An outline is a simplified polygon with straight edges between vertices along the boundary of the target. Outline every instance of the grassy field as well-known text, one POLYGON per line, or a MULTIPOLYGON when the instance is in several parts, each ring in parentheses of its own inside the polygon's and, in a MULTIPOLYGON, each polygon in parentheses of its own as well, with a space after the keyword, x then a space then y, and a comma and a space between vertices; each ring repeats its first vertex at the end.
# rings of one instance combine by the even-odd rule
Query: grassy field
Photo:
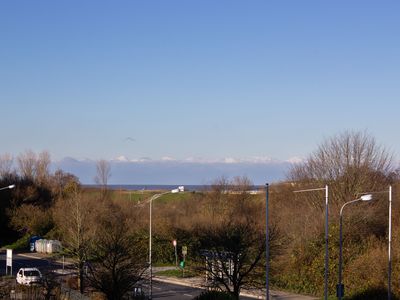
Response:
MULTIPOLYGON (((111 199, 116 200, 127 200, 139 203, 145 202, 149 200, 153 195, 166 192, 166 191, 162 190, 158 191, 156 190, 152 191, 148 190, 108 190, 108 195, 111 199)), ((182 192, 180 193, 172 193, 166 194, 157 199, 157 203, 162 203, 178 201, 186 200, 190 198, 193 194, 193 192, 182 192)), ((98 189, 93 189, 85 189, 85 193, 91 197, 96 198, 101 197, 101 191, 98 189)))

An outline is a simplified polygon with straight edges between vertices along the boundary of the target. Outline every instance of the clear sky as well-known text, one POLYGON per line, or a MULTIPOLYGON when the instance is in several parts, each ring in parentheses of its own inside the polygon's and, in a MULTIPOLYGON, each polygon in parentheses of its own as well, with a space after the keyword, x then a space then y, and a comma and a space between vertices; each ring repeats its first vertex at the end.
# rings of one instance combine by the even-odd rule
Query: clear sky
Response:
POLYGON ((397 156, 400 152, 400 141, 398 131, 400 123, 400 2, 396 1, 186 1, 0 1, 0 56, 1 152, 16 155, 28 149, 36 151, 48 150, 55 161, 70 157, 81 159, 112 159, 122 156, 132 159, 147 157, 155 160, 167 157, 179 160, 204 160, 268 158, 285 161, 295 157, 306 157, 325 138, 347 130, 366 130, 397 156))

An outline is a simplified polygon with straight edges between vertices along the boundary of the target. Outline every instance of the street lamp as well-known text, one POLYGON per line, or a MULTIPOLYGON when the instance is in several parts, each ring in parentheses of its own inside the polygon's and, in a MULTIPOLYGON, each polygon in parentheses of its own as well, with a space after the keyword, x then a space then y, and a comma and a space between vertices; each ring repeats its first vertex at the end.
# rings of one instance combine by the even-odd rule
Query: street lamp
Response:
POLYGON ((149 200, 149 260, 150 280, 150 292, 149 299, 152 299, 152 202, 162 196, 166 194, 172 193, 181 192, 181 189, 173 189, 175 190, 168 191, 166 192, 153 195, 149 200))
POLYGON ((343 289, 342 280, 342 220, 343 210, 346 205, 360 201, 369 201, 373 199, 372 195, 370 194, 365 194, 367 195, 362 195, 360 198, 347 202, 341 207, 340 212, 340 218, 339 239, 339 281, 338 285, 337 290, 338 299, 341 300, 344 293, 343 289))
POLYGON ((178 267, 177 262, 177 240, 173 240, 174 251, 175 253, 175 258, 176 268, 178 267))
POLYGON ((269 297, 269 185, 270 184, 266 183, 266 229, 266 300, 267 300, 271 299, 269 297))
POLYGON ((324 287, 324 299, 327 300, 328 298, 328 281, 329 259, 329 247, 328 243, 329 229, 329 222, 328 217, 329 217, 328 196, 328 185, 324 185, 326 186, 323 188, 319 188, 300 190, 294 191, 294 193, 307 192, 325 190, 325 271, 324 280, 325 278, 324 287))
POLYGON ((391 276, 392 270, 391 251, 391 241, 392 221, 391 223, 392 215, 392 187, 390 184, 389 189, 389 205, 388 228, 389 233, 388 234, 388 300, 392 299, 391 298, 391 276))
POLYGON ((15 184, 10 185, 5 187, 0 188, 0 192, 2 190, 8 189, 12 189, 15 188, 15 184))

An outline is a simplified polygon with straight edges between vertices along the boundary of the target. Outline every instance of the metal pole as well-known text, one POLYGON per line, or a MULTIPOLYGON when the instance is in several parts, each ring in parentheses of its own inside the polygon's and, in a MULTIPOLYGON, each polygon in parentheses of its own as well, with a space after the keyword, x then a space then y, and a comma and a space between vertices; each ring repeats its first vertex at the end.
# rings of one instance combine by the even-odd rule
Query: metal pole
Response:
POLYGON ((329 242, 328 238, 329 234, 329 213, 328 196, 329 192, 328 191, 328 185, 324 185, 326 186, 323 188, 317 188, 300 190, 294 191, 294 193, 309 192, 316 191, 325 190, 325 260, 324 265, 325 263, 325 269, 324 274, 325 272, 324 285, 324 296, 325 300, 329 299, 328 298, 328 288, 329 266, 329 242))
MULTIPOLYGON (((342 252, 342 220, 343 210, 346 205, 357 202, 363 200, 362 198, 363 197, 344 203, 340 210, 340 220, 339 243, 339 283, 337 288, 338 298, 340 300, 342 299, 342 252)), ((371 198, 367 200, 366 198, 364 201, 372 200, 371 199, 371 198)), ((372 196, 370 195, 365 195, 368 196, 372 196)))
POLYGON ((338 292, 337 290, 338 295, 338 299, 341 300, 342 298, 342 211, 341 209, 340 216, 339 243, 339 277, 338 292))
POLYGON ((392 208, 392 186, 389 186, 389 222, 388 245, 388 299, 390 300, 391 298, 391 274, 392 270, 391 253, 391 236, 392 226, 391 222, 392 208))
POLYGON ((324 292, 325 300, 329 299, 328 298, 328 285, 329 255, 329 248, 328 244, 329 234, 328 232, 329 228, 329 223, 328 219, 329 215, 328 198, 328 185, 326 185, 325 188, 325 238, 325 283, 324 292))
POLYGON ((153 196, 150 200, 149 207, 149 261, 150 279, 150 288, 149 299, 152 299, 152 206, 153 196))
POLYGON ((266 300, 269 300, 269 254, 269 208, 269 185, 270 184, 266 183, 266 300))
POLYGON ((169 192, 163 192, 165 193, 157 194, 154 195, 150 198, 149 203, 149 261, 150 281, 150 286, 149 299, 152 299, 152 202, 158 198, 166 194, 171 193, 169 192))
POLYGON ((175 249, 175 255, 176 267, 178 267, 177 260, 177 247, 176 243, 174 247, 175 249))

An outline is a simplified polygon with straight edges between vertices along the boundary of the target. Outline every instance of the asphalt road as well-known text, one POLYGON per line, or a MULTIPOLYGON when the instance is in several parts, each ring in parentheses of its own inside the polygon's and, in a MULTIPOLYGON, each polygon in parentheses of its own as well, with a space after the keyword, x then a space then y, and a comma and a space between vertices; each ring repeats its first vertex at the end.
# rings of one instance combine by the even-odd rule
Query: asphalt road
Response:
MULTIPOLYGON (((24 254, 13 253, 13 260, 12 265, 13 269, 12 274, 15 275, 21 267, 37 267, 42 273, 46 273, 48 271, 58 269, 62 269, 62 263, 60 263, 46 259, 34 258, 28 257, 24 254)), ((0 252, 0 276, 6 275, 6 256, 5 252, 0 252)), ((66 264, 65 267, 67 269, 70 267, 66 264)))
POLYGON ((153 299, 177 300, 182 299, 192 299, 196 296, 200 294, 203 290, 185 286, 176 285, 168 283, 153 281, 153 299))
MULTIPOLYGON (((187 299, 191 299, 200 294, 203 290, 199 288, 195 288, 188 286, 181 285, 168 282, 160 282, 153 278, 153 299, 174 300, 187 299)), ((13 253, 13 275, 15 276, 20 267, 36 267, 44 274, 49 271, 56 270, 62 270, 62 263, 43 258, 34 257, 35 253, 31 258, 29 253, 25 254, 21 254, 13 253)), ((287 300, 291 299, 295 300, 312 300, 317 298, 305 296, 290 294, 282 292, 271 292, 271 299, 278 300, 287 300)), ((5 275, 6 267, 6 256, 4 251, 0 253, 0 276, 5 275)), ((64 268, 66 272, 73 270, 71 265, 65 264, 64 268)), ((148 294, 148 288, 143 286, 143 290, 147 296, 148 294)), ((240 299, 246 300, 255 299, 249 297, 240 297, 240 299)))

